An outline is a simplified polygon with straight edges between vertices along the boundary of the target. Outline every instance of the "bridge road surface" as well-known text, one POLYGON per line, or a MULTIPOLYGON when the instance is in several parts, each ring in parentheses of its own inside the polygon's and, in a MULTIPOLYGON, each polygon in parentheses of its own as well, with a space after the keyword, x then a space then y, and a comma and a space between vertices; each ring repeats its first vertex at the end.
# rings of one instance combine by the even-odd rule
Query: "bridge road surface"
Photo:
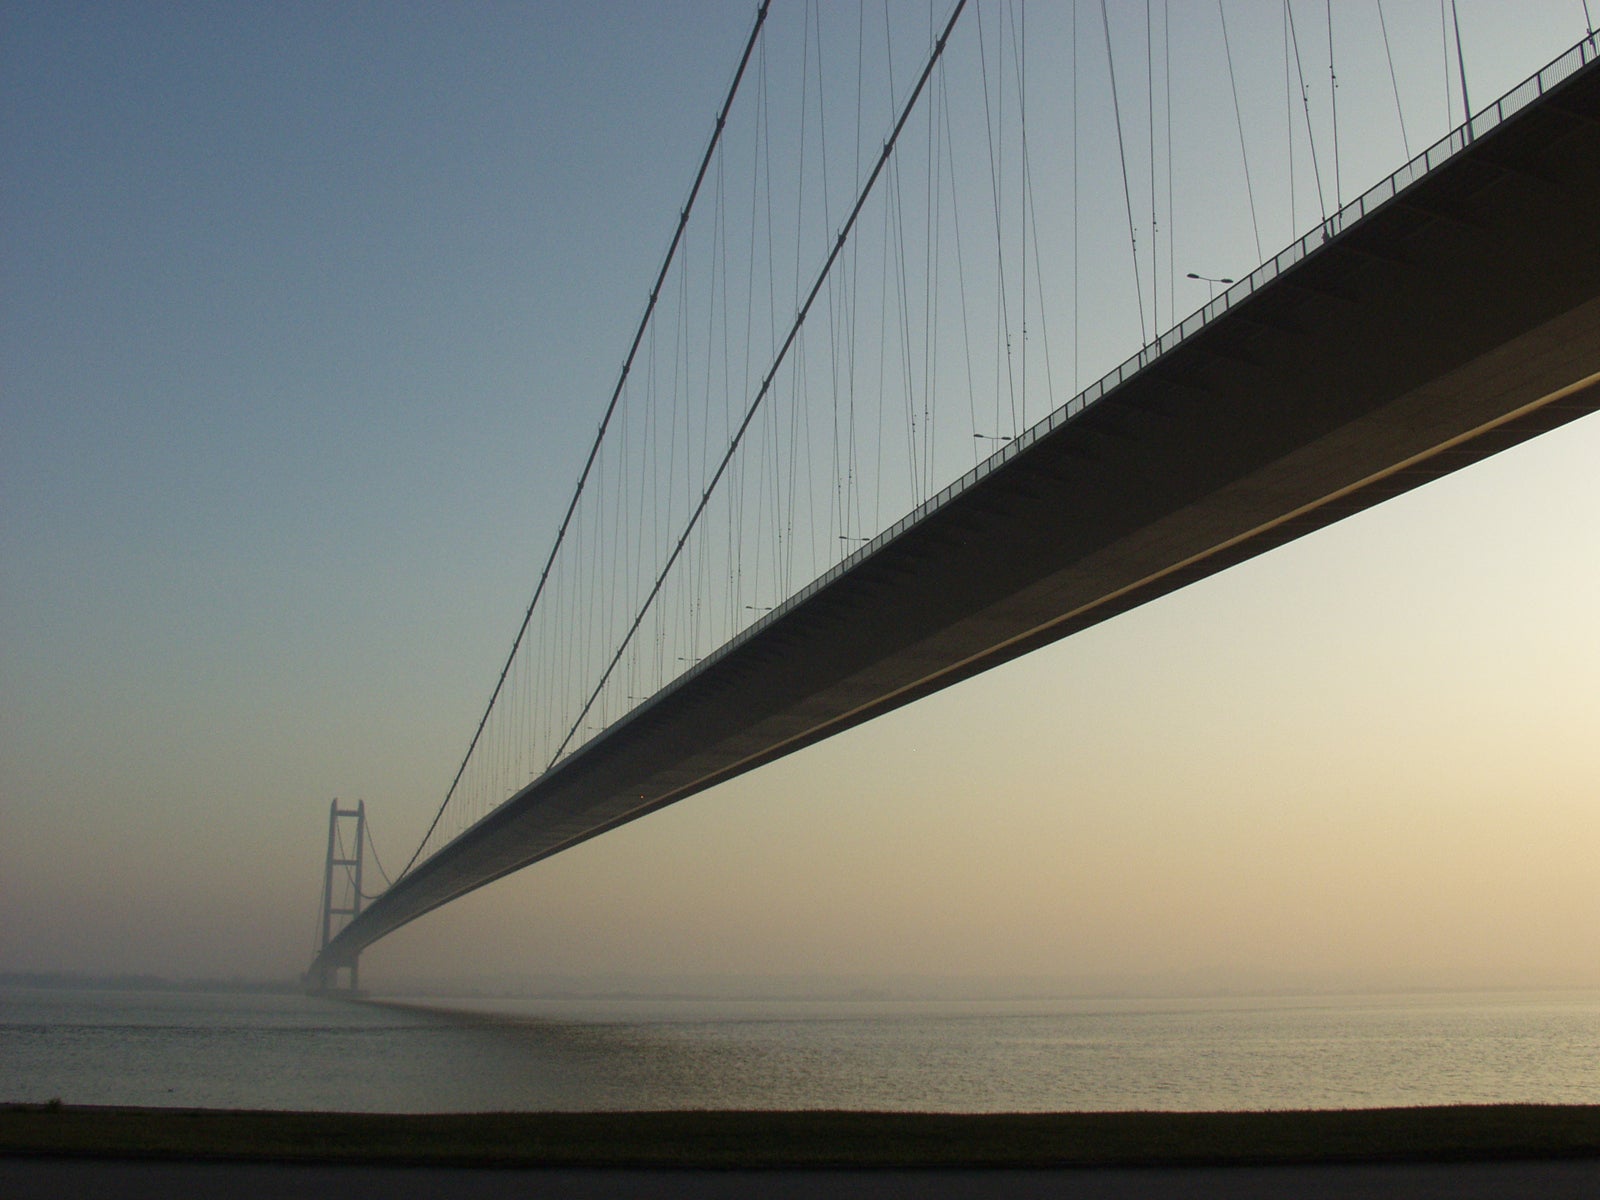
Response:
POLYGON ((283 1200, 322 1197, 345 1200, 725 1200, 750 1197, 766 1200, 1203 1200, 1534 1200, 1593 1200, 1600 1195, 1600 1159, 1470 1163, 1365 1164, 1171 1168, 1093 1168, 1050 1170, 855 1170, 768 1171, 504 1169, 0 1158, 0 1195, 10 1200, 171 1200, 175 1197, 224 1197, 228 1200, 283 1200))
POLYGON ((1600 63, 1591 62, 1254 289, 1230 288, 1226 308, 1070 417, 1034 429, 1006 448, 995 467, 946 494, 772 613, 463 833, 374 901, 320 953, 311 975, 324 978, 388 932, 498 877, 1582 416, 1600 407, 1600 63))

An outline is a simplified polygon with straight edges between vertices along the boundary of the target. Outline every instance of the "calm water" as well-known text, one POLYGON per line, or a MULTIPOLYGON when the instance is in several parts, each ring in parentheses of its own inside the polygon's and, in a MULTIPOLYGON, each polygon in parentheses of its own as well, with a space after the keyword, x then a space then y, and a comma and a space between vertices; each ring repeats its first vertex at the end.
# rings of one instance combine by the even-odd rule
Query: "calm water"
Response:
POLYGON ((1600 1103, 1600 993, 1569 993, 1178 1000, 1085 1000, 1010 1002, 552 1001, 442 1002, 436 1007, 355 1004, 298 996, 0 989, 0 1101, 13 1101, 389 1111, 734 1107, 959 1110, 1257 1109, 1513 1101, 1600 1103))

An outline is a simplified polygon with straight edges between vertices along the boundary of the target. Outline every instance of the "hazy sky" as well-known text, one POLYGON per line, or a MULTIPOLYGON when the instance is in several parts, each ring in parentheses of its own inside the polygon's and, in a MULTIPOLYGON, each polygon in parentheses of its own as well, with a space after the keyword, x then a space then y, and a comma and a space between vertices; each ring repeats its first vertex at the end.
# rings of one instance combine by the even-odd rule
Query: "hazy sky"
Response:
MULTIPOLYGON (((386 864, 404 861, 444 792, 506 653, 755 11, 743 2, 666 8, 605 5, 8 5, 0 17, 0 967, 284 977, 311 956, 329 799, 365 798, 386 864)), ((1037 975, 1123 985, 1600 985, 1600 424, 1591 418, 570 851, 427 916, 366 953, 365 981, 452 975, 770 973, 1037 975)), ((1461 2, 1462 45, 1475 104, 1489 101, 1584 34, 1583 5, 1461 2)), ((1190 243, 1176 269, 1243 275, 1255 261, 1236 203, 1213 244, 1190 243)), ((1351 78, 1346 153, 1399 166, 1398 138, 1366 119, 1351 78)), ((1232 30, 1276 29, 1281 5, 1227 2, 1232 30)), ((1437 34, 1437 2, 1383 7, 1437 34)), ((1032 150, 1040 175, 1062 170, 1041 133, 1032 150)), ((1268 254, 1290 239, 1287 218, 1268 230, 1268 254)), ((1186 280, 1181 312, 1207 299, 1186 280)))

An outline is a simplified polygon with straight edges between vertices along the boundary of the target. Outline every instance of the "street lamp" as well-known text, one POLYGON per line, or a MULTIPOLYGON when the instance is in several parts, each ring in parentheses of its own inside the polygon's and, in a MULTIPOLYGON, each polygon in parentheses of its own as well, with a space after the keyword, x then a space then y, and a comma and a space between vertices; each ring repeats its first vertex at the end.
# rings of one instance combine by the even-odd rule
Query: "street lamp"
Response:
POLYGON ((1215 286, 1220 285, 1231 285, 1236 281, 1232 278, 1220 277, 1212 277, 1189 271, 1187 278, 1207 283, 1211 299, 1215 299, 1215 286))

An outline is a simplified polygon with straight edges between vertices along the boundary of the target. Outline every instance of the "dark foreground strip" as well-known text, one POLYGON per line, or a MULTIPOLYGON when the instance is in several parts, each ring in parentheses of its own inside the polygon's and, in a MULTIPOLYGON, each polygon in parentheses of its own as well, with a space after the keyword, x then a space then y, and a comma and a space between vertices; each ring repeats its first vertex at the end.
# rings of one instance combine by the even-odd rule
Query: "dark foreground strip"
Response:
POLYGON ((409 1115, 88 1107, 52 1105, 0 1105, 0 1154, 561 1167, 828 1167, 1208 1165, 1333 1162, 1472 1161, 1540 1158, 1600 1157, 1600 1106, 1509 1105, 1295 1112, 967 1114, 792 1112, 500 1113, 409 1115))

